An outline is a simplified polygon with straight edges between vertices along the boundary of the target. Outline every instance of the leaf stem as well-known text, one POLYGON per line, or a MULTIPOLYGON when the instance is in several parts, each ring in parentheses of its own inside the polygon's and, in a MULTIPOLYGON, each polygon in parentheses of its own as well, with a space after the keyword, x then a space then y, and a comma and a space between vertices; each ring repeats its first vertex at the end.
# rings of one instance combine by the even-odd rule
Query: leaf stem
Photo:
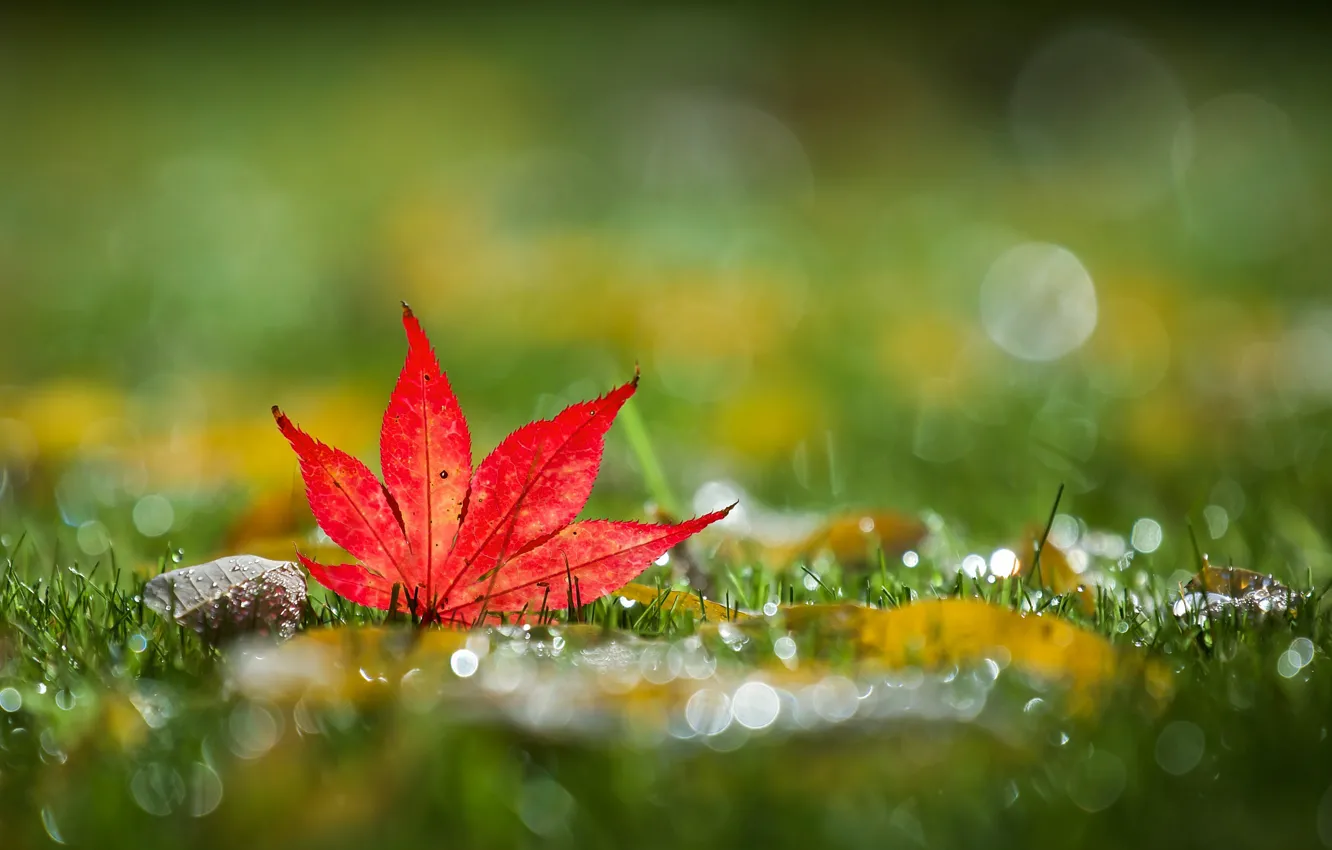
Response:
POLYGON ((626 437, 643 473, 645 484, 650 495, 658 504, 673 516, 680 516, 679 506, 667 480, 655 452, 644 421, 633 398, 625 403, 620 412, 620 419, 623 424, 626 437))

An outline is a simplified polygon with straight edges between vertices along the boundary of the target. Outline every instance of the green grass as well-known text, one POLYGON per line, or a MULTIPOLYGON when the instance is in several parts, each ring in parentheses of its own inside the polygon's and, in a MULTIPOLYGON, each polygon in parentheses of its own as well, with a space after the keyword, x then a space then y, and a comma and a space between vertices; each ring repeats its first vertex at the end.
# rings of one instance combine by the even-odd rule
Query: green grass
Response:
MULTIPOLYGON (((713 564, 721 592, 749 608, 780 595, 798 604, 851 599, 889 607, 932 596, 976 595, 1070 617, 1134 653, 1157 659, 1173 672, 1174 699, 1156 709, 1131 682, 1102 694, 1096 714, 1079 718, 1062 709, 1058 691, 1008 668, 990 685, 983 669, 928 673, 919 687, 916 709, 805 727, 790 704, 770 730, 678 741, 681 716, 657 725, 627 722, 618 700, 598 695, 594 679, 579 678, 572 650, 616 637, 634 650, 667 642, 712 652, 721 673, 741 674, 772 653, 782 618, 738 625, 750 639, 739 653, 685 615, 602 600, 582 607, 571 617, 597 629, 567 630, 570 652, 530 667, 522 689, 501 702, 476 702, 480 688, 441 669, 425 671, 429 701, 388 685, 388 697, 291 704, 248 700, 231 687, 227 655, 141 605, 142 577, 117 568, 113 558, 78 566, 68 555, 42 556, 30 541, 10 540, 0 577, 0 827, 6 847, 46 846, 54 837, 73 845, 138 847, 343 846, 579 847, 782 846, 1260 846, 1315 847, 1332 836, 1332 678, 1328 668, 1329 621, 1320 591, 1301 598, 1290 617, 1215 616, 1190 625, 1168 613, 1175 591, 1151 578, 1135 608, 1107 592, 1088 616, 1063 597, 1040 596, 1016 580, 991 583, 946 575, 929 558, 916 568, 819 566, 815 582, 736 564, 713 564), (527 723, 545 693, 571 701, 580 714, 527 723), (1315 651, 1310 663, 1295 671, 1282 658, 1301 637, 1315 651), (981 683, 985 707, 971 720, 951 712, 981 683)), ((863 686, 893 678, 857 665, 844 640, 813 632, 795 634, 800 659, 815 653, 863 686)), ((383 616, 315 593, 304 627, 378 625, 383 616)), ((510 641, 493 632, 482 673, 510 641)), ((549 647, 559 624, 518 642, 549 647)), ((410 623, 394 623, 408 647, 415 633, 410 623)))

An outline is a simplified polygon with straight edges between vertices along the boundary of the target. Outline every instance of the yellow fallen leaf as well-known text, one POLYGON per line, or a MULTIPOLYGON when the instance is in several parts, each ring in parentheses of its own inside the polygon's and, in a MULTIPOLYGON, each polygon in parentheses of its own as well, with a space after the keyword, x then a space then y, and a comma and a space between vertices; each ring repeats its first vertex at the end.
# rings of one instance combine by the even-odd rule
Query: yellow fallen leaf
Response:
POLYGON ((1190 591, 1201 591, 1213 598, 1218 596, 1230 603, 1257 613, 1285 612, 1290 610, 1298 595, 1270 575, 1233 567, 1215 567, 1208 563, 1205 556, 1203 567, 1190 581, 1184 589, 1190 591))
MULTIPOLYGON (((701 689, 729 688, 741 681, 760 681, 795 692, 832 674, 856 676, 912 667, 933 671, 996 659, 1040 679, 1067 686, 1069 711, 1086 715, 1094 713, 1109 692, 1120 685, 1142 684, 1159 707, 1172 694, 1171 674, 1164 665, 1113 645, 1098 635, 1053 616, 1023 615, 1005 607, 969 598, 926 601, 888 610, 847 605, 799 606, 784 609, 779 619, 751 617, 742 622, 715 621, 704 624, 695 636, 669 644, 698 659, 724 645, 734 648, 741 633, 771 635, 774 625, 803 641, 798 665, 789 669, 766 650, 754 655, 724 653, 737 661, 698 680, 669 670, 659 641, 589 625, 559 626, 548 634, 532 631, 529 645, 521 631, 514 638, 445 629, 413 629, 399 626, 326 628, 308 631, 276 649, 236 650, 229 663, 232 687, 253 698, 330 704, 344 701, 367 705, 393 699, 420 682, 428 688, 460 671, 454 664, 458 650, 471 649, 481 655, 498 650, 495 641, 515 640, 529 649, 525 676, 549 684, 569 680, 561 694, 573 716, 606 711, 631 722, 658 723, 681 709, 701 689), (539 667, 538 658, 550 658, 557 636, 566 655, 580 660, 573 668, 539 667), (665 677, 642 676, 644 662, 665 677), (577 679, 575 670, 595 680, 577 679), (548 648, 530 652, 539 642, 548 648)), ((513 692, 470 691, 468 698, 495 701, 524 698, 522 688, 513 692)), ((657 592, 640 584, 625 589, 634 598, 656 600, 657 592)))
MULTIPOLYGON (((755 535, 721 530, 709 531, 704 536, 713 540, 720 559, 736 562, 758 561, 774 571, 789 568, 796 562, 828 556, 844 566, 861 567, 874 564, 881 549, 887 558, 897 558, 907 551, 920 545, 928 534, 928 529, 920 519, 911 515, 883 509, 845 511, 817 520, 810 531, 810 515, 770 510, 746 501, 750 513, 762 517, 765 526, 778 528, 788 524, 798 536, 783 542, 755 535)), ((674 521, 668 517, 659 521, 674 521)))
POLYGON ((863 564, 871 559, 880 547, 888 557, 896 557, 920 543, 927 533, 926 527, 918 518, 883 510, 849 512, 831 517, 824 525, 799 544, 799 554, 809 557, 826 551, 844 565, 863 564))
POLYGON ((1126 677, 1142 676, 1150 694, 1161 701, 1170 694, 1169 673, 1164 667, 1118 649, 1098 635, 1053 616, 1025 615, 1009 608, 974 599, 956 598, 924 601, 893 609, 877 609, 848 605, 797 606, 783 609, 787 627, 815 636, 816 643, 853 646, 860 662, 873 662, 889 668, 916 666, 928 669, 971 663, 1005 654, 1014 666, 1044 679, 1069 683, 1073 709, 1084 711, 1093 708, 1099 692, 1126 677))
POLYGON ((396 693, 396 688, 409 670, 446 665, 454 652, 465 647, 468 635, 465 631, 380 626, 376 627, 328 627, 305 631, 276 649, 252 653, 242 647, 232 658, 231 670, 236 687, 250 696, 273 700, 294 700, 306 696, 323 701, 352 700, 369 701, 396 693))
POLYGON ((750 615, 731 609, 724 605, 710 600, 700 601, 698 594, 682 591, 668 591, 664 593, 655 588, 636 583, 630 583, 614 592, 619 596, 647 606, 661 600, 659 608, 662 612, 686 612, 714 622, 721 622, 742 619, 749 619, 750 615))

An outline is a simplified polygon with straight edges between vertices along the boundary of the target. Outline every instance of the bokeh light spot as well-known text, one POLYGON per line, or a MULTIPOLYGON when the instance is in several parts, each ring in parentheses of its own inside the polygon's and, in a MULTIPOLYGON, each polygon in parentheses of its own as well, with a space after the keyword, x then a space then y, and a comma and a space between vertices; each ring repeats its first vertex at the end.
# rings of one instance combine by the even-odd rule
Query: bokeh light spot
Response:
POLYGON ((137 530, 146 537, 158 537, 171 530, 175 517, 171 502, 164 496, 157 494, 144 495, 135 505, 132 514, 132 519, 137 530))
POLYGON ((1082 28, 1063 33, 1038 50, 1015 81, 1009 112, 1010 126, 1030 172, 1054 189, 1078 188, 1072 200, 1092 212, 1127 216, 1166 196, 1170 190, 1172 141, 1175 130, 1187 113, 1187 102, 1173 72, 1141 42, 1113 31, 1082 28))
POLYGON ((732 699, 732 712, 737 723, 750 729, 761 729, 770 726, 777 718, 780 711, 780 698, 774 688, 764 682, 752 681, 739 686, 732 699))
POLYGON ((1155 552, 1160 546, 1163 540, 1163 531, 1161 526, 1156 520, 1149 518, 1141 518, 1134 523, 1130 543, 1137 552, 1148 553, 1155 552))
POLYGON ((475 674, 479 666, 479 660, 477 654, 469 649, 461 649, 454 652, 450 659, 450 667, 455 674, 461 678, 468 678, 475 674))
POLYGON ((84 553, 90 556, 102 555, 110 546, 110 535, 105 525, 95 520, 89 520, 79 525, 76 535, 76 539, 79 547, 84 553))
POLYGON ((1205 751, 1205 736, 1202 729, 1195 724, 1187 721, 1176 721, 1167 725, 1158 736, 1155 747, 1155 759, 1160 768, 1171 775, 1181 776, 1191 771, 1198 765, 1205 751))
POLYGON ((1005 578, 1014 575, 1017 571, 1020 565, 1018 557, 1012 550, 1002 548, 993 552, 989 561, 989 572, 996 577, 1005 578))
POLYGON ((1202 104, 1179 126, 1174 145, 1174 168, 1178 190, 1190 231, 1217 256, 1237 261, 1253 261, 1279 256, 1309 235, 1314 221, 1314 203, 1310 181, 1291 119, 1280 107, 1253 94, 1238 92, 1219 96, 1202 104))
POLYGON ((1121 795, 1126 785, 1127 775, 1124 762, 1111 753, 1099 750, 1094 752, 1079 764, 1068 778, 1066 791, 1071 801, 1080 808, 1088 812, 1099 812, 1111 806, 1121 795))
POLYGON ((991 340, 1010 355, 1026 361, 1050 361, 1059 359, 1080 347, 1090 336, 1097 324, 1098 309, 1095 289, 1090 274, 1074 254, 1063 247, 1047 243, 1031 242, 1012 247, 993 263, 981 284, 980 305, 982 325, 991 340))

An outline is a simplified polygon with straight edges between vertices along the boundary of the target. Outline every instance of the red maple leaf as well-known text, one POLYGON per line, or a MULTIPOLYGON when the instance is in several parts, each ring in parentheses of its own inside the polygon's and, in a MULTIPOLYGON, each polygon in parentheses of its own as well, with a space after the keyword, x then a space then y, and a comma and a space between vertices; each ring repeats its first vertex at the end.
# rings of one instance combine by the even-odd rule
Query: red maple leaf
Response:
POLYGON ((595 400, 572 405, 551 419, 531 422, 511 434, 473 471, 470 434, 457 400, 417 319, 404 303, 403 320, 408 340, 407 358, 384 415, 380 443, 383 484, 359 460, 304 433, 274 405, 276 423, 298 455, 308 500, 320 527, 361 563, 326 566, 297 555, 321 585, 361 605, 388 610, 396 583, 405 606, 431 621, 471 623, 488 613, 565 608, 571 600, 587 602, 618 589, 673 546, 725 515, 730 508, 673 525, 599 520, 572 522, 589 498, 602 458, 605 435, 620 408, 636 389, 638 377, 595 400))

